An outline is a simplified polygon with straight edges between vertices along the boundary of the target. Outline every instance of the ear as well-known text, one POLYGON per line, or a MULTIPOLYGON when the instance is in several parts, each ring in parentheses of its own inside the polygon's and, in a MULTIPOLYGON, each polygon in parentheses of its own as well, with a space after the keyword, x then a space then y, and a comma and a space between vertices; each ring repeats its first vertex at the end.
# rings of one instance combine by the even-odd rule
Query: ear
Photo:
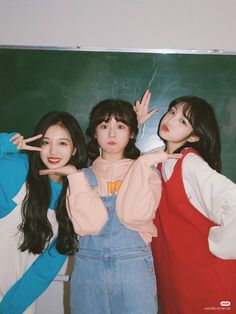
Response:
POLYGON ((74 148, 72 153, 72 157, 73 156, 76 154, 77 150, 78 149, 74 148))
POLYGON ((187 141, 191 143, 198 142, 200 140, 198 136, 194 135, 193 135, 189 136, 189 137, 187 141))
POLYGON ((135 133, 131 133, 129 138, 132 139, 133 139, 135 135, 133 134, 135 133))

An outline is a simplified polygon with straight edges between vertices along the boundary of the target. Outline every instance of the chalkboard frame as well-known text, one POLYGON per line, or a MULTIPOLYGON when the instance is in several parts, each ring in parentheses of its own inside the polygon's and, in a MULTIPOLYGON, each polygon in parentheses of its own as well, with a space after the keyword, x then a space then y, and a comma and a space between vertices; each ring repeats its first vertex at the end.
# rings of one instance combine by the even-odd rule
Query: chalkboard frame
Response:
MULTIPOLYGON (((195 90, 197 95, 207 99, 211 103, 216 106, 216 113, 221 128, 223 173, 236 182, 236 136, 236 114, 234 109, 236 102, 236 90, 234 91, 236 80, 228 58, 233 61, 233 68, 236 63, 236 52, 230 52, 219 50, 181 50, 159 49, 105 49, 69 47, 4 46, 0 45, 0 59, 5 53, 9 55, 9 60, 5 63, 0 61, 0 89, 2 86, 0 105, 0 111, 2 131, 19 131, 26 135, 30 135, 32 129, 42 114, 54 109, 69 111, 77 117, 85 131, 87 123, 88 114, 93 105, 104 98, 117 97, 126 99, 133 103, 136 99, 140 99, 144 91, 148 86, 152 91, 153 95, 150 107, 159 107, 159 113, 148 122, 143 130, 143 138, 148 145, 144 149, 152 149, 155 145, 162 145, 156 134, 157 126, 161 116, 165 111, 170 100, 174 98, 195 90), (104 76, 100 75, 101 69, 97 70, 97 77, 91 65, 86 67, 80 77, 74 73, 71 77, 65 66, 60 74, 60 58, 61 54, 70 54, 70 58, 74 59, 75 54, 87 57, 104 55, 107 59, 107 66, 104 70, 104 76), (51 63, 53 54, 58 57, 56 66, 50 68, 58 75, 50 78, 46 85, 42 80, 37 81, 37 74, 43 76, 43 72, 41 68, 33 63, 37 58, 33 56, 38 53, 45 55, 51 63), (200 75, 196 76, 198 83, 196 89, 190 85, 190 81, 185 79, 194 73, 192 69, 197 69, 197 64, 188 72, 187 67, 191 67, 197 58, 207 61, 201 70, 204 74, 204 66, 208 67, 218 79, 217 88, 210 84, 211 76, 206 73, 206 82, 200 75), (122 61, 130 56, 137 68, 139 64, 144 65, 146 61, 150 70, 155 56, 159 56, 162 60, 157 66, 157 70, 152 72, 149 78, 144 66, 140 73, 134 72, 136 77, 129 76, 130 61, 122 68, 122 61), (110 78, 106 80, 106 76, 109 71, 118 71, 114 74, 121 74, 117 81, 110 85, 110 78), (66 85, 67 75, 70 80, 78 80, 77 87, 77 95, 74 91, 76 84, 66 85), (223 64, 213 62, 212 69, 208 63, 217 59, 225 58, 223 64), (105 81, 105 85, 97 84, 96 77, 105 81), (27 59, 24 55, 28 55, 31 64, 27 64, 27 59), (216 68, 219 64, 221 74, 217 72, 216 68), (19 58, 13 58, 14 53, 19 54, 19 58), (81 98, 78 91, 82 91, 84 97, 81 98), (36 76, 32 75, 31 71, 37 71, 36 76), (181 73, 181 68, 185 73, 185 78, 181 73), (224 72, 224 64, 228 72, 224 72), (169 61, 172 66, 167 67, 169 61), (26 74, 21 73, 23 68, 26 74), (121 67, 116 66, 117 61, 121 67), (23 79, 25 86, 21 85, 23 79), (145 57, 143 62, 140 57, 145 57), (177 77, 182 84, 177 82, 177 77), (185 81, 186 88, 182 85, 185 81), (11 58, 15 61, 11 64, 11 58), (185 66, 183 60, 187 60, 185 66), (175 82, 170 81, 174 77, 175 82), (204 94, 200 91, 204 88, 204 94), (123 79, 127 76, 127 80, 123 79)), ((133 66, 130 71, 135 71, 133 66)))

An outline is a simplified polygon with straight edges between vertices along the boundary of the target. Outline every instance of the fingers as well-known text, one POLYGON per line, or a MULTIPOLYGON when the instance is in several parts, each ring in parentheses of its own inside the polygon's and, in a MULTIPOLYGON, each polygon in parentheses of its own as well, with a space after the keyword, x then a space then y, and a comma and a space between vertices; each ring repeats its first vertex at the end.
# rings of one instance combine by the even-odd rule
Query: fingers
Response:
POLYGON ((22 135, 18 133, 17 133, 12 137, 10 138, 10 142, 11 140, 12 142, 16 139, 22 135))
POLYGON ((41 151, 41 148, 39 147, 30 146, 26 145, 26 143, 34 141, 42 137, 43 135, 41 134, 31 137, 27 139, 24 139, 24 138, 21 134, 17 133, 11 138, 10 139, 11 142, 15 145, 16 145, 17 149, 20 150, 38 151, 41 151))
POLYGON ((24 139, 22 135, 18 133, 16 133, 12 138, 11 136, 10 141, 17 146, 18 144, 19 146, 19 142, 20 144, 23 140, 24 139))
POLYGON ((145 92, 141 101, 141 105, 145 106, 149 106, 148 105, 150 101, 151 95, 151 93, 148 88, 145 92))
POLYGON ((159 109, 153 108, 155 109, 151 109, 148 113, 148 119, 155 114, 158 110, 159 109))
POLYGON ((25 138, 25 143, 31 142, 36 140, 42 137, 44 135, 40 134, 26 139, 25 138))
POLYGON ((44 170, 39 170, 39 175, 45 175, 54 174, 55 172, 55 171, 48 169, 42 169, 44 170))
POLYGON ((40 152, 42 150, 41 147, 31 146, 27 145, 23 145, 25 146, 21 149, 32 151, 36 151, 40 152))
POLYGON ((39 175, 51 175, 66 176, 74 173, 77 172, 77 168, 75 166, 71 165, 68 165, 63 167, 52 169, 45 169, 39 170, 39 175))
POLYGON ((168 154, 167 157, 169 159, 178 159, 182 157, 184 155, 180 153, 177 154, 168 154))
POLYGON ((34 151, 41 151, 41 147, 39 147, 28 145, 26 143, 35 141, 36 140, 42 137, 43 136, 42 134, 38 134, 38 135, 28 138, 24 140, 24 145, 23 149, 25 150, 34 151))
POLYGON ((145 106, 147 107, 150 101, 151 95, 151 91, 150 93, 149 89, 147 89, 144 94, 141 100, 141 102, 138 100, 135 101, 135 105, 133 107, 135 112, 137 111, 140 106, 143 106, 141 107, 145 106))
POLYGON ((135 104, 133 105, 133 109, 137 114, 138 109, 140 105, 140 103, 138 99, 136 102, 135 100, 135 104))
POLYGON ((24 145, 24 137, 19 134, 15 134, 18 136, 15 136, 10 139, 15 146, 16 144, 16 146, 18 150, 22 149, 22 148, 24 145))

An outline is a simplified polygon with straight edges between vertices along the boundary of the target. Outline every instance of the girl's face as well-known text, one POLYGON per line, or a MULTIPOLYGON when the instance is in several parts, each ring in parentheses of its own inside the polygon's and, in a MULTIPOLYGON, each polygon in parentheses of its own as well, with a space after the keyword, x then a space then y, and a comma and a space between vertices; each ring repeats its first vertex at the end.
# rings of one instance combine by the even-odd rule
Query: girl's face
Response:
POLYGON ((114 117, 113 117, 107 122, 104 121, 96 127, 95 137, 102 151, 102 157, 107 160, 114 161, 124 158, 124 150, 128 143, 130 138, 134 138, 132 134, 130 134, 130 130, 128 126, 120 121, 116 121, 114 117))
POLYGON ((159 134, 162 139, 166 141, 167 151, 168 153, 172 153, 187 142, 194 142, 198 141, 198 137, 193 135, 192 136, 193 129, 190 123, 183 113, 183 109, 184 103, 179 103, 174 106, 166 113, 161 122, 159 129, 159 134))
POLYGON ((51 125, 47 130, 42 140, 40 156, 43 162, 48 169, 53 169, 65 166, 69 161, 71 157, 76 151, 73 145, 71 137, 69 133, 66 129, 59 125, 51 125))

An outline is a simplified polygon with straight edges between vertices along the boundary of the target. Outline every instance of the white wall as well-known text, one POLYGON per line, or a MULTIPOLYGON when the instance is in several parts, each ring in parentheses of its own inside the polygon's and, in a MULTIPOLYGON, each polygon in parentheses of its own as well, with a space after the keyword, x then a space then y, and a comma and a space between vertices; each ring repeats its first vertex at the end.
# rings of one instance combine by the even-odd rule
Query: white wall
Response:
POLYGON ((210 50, 217 49, 227 51, 236 51, 236 42, 235 38, 236 22, 235 14, 236 10, 236 0, 230 0, 129 0, 4 0, 0 0, 0 45, 58 46, 74 47, 79 46, 85 47, 110 48, 169 49, 187 49, 210 50))

